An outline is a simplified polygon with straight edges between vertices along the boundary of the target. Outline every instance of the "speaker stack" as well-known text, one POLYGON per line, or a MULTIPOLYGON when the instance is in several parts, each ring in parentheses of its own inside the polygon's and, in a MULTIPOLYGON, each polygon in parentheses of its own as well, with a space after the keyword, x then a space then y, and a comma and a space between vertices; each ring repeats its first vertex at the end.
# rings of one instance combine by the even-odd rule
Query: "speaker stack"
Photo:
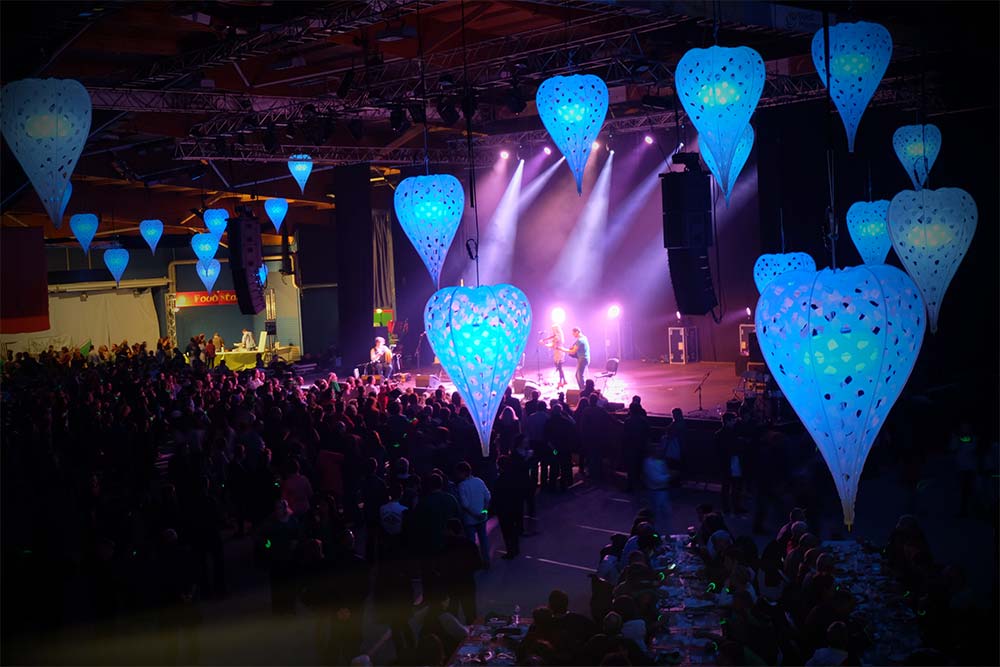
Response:
POLYGON ((704 315, 717 306, 707 249, 713 244, 710 174, 699 171, 665 172, 660 175, 663 212, 664 244, 668 252, 670 276, 679 311, 685 315, 704 315))
POLYGON ((227 230, 229 239, 230 267, 232 272, 234 288, 241 313, 254 315, 265 309, 264 291, 258 276, 259 268, 263 262, 260 223, 254 218, 242 216, 229 219, 227 230))

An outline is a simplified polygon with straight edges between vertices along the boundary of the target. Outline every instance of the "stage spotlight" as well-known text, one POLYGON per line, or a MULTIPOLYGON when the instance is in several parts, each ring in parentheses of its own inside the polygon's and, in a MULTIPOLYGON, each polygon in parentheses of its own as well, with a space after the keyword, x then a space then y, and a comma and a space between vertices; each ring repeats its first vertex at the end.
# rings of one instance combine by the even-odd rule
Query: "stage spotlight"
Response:
POLYGON ((500 158, 505 160, 509 159, 510 155, 509 151, 503 149, 500 153, 500 158))
POLYGON ((390 112, 390 124, 393 131, 400 134, 409 124, 406 120, 405 113, 403 109, 399 107, 395 107, 390 112))
POLYGON ((437 108, 438 113, 443 123, 447 126, 453 126, 459 119, 459 113, 457 110, 453 101, 443 97, 438 103, 437 108))
POLYGON ((599 142, 598 141, 594 141, 592 144, 592 150, 596 150, 600 148, 601 146, 599 142))
POLYGON ((679 310, 675 313, 677 321, 680 322, 682 318, 681 313, 679 310))
POLYGON ((752 312, 750 307, 749 306, 745 308, 746 315, 748 318, 752 317, 752 312))
POLYGON ((607 310, 607 319, 617 319, 621 314, 621 309, 619 305, 615 304, 609 306, 607 310))
POLYGON ((564 323, 566 319, 566 314, 565 310, 561 307, 556 306, 551 311, 550 317, 552 323, 560 325, 564 323))
POLYGON ((644 140, 646 144, 651 145, 654 143, 654 138, 650 135, 645 135, 644 140))
POLYGON ((550 147, 546 146, 543 149, 544 155, 548 156, 552 154, 552 151, 550 147))

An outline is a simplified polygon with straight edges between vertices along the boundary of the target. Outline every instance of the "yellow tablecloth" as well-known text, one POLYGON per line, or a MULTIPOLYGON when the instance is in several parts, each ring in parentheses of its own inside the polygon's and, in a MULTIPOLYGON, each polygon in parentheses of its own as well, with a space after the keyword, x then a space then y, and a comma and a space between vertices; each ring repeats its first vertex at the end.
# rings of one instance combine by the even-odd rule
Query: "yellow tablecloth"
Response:
MULTIPOLYGON (((239 350, 234 350, 216 354, 216 365, 224 359, 228 368, 233 371, 238 371, 255 367, 258 351, 254 350, 249 351, 239 350)), ((298 346, 286 346, 276 348, 275 351, 281 359, 290 363, 297 361, 301 358, 301 353, 298 346)), ((266 363, 270 359, 269 353, 265 353, 264 358, 266 363)))

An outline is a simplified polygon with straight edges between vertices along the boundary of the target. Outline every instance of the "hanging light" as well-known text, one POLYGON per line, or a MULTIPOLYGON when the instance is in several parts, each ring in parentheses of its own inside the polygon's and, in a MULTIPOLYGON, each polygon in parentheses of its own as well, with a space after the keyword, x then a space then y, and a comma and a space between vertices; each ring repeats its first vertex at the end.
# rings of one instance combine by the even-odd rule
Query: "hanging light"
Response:
POLYGON ((809 254, 801 252, 778 254, 763 254, 759 256, 755 263, 753 271, 753 277, 759 293, 763 293, 766 286, 779 276, 790 271, 802 270, 815 271, 816 267, 815 262, 809 254))
POLYGON ((117 286, 119 286, 121 278, 129 262, 130 255, 128 250, 122 247, 113 247, 105 250, 103 257, 106 266, 114 278, 117 286))
POLYGON ((873 202, 855 202, 848 210, 846 217, 847 226, 853 242, 865 264, 883 264, 892 245, 887 226, 887 219, 890 202, 886 199, 873 202))
POLYGON ((847 135, 849 152, 854 152, 855 135, 862 116, 887 69, 892 53, 892 39, 887 29, 880 24, 862 21, 854 23, 841 23, 829 27, 830 41, 830 72, 831 82, 827 82, 824 29, 817 30, 812 41, 812 59, 823 84, 829 87, 831 97, 842 118, 847 135))
POLYGON ((218 249, 219 241, 218 237, 210 233, 200 233, 192 236, 191 243, 192 249, 199 260, 206 261, 213 259, 218 249))
POLYGON ((441 269, 460 222, 465 202, 464 191, 458 179, 448 174, 409 177, 403 180, 396 189, 394 196, 394 206, 396 214, 402 228, 425 264, 436 287, 439 286, 441 269))
MULTIPOLYGON (((756 50, 746 47, 725 47, 713 46, 707 49, 692 49, 685 53, 677 65, 675 76, 675 84, 681 103, 699 134, 703 154, 709 153, 712 157, 715 168, 705 160, 726 195, 727 205, 734 178, 733 167, 740 142, 746 142, 745 131, 761 96, 766 75, 763 60, 756 50)), ((752 129, 748 146, 753 144, 752 129)), ((742 162, 735 171, 736 176, 742 167, 742 162)), ((749 146, 743 148, 749 155, 749 146)))
MULTIPOLYGON (((748 122, 741 137, 737 143, 730 169, 727 188, 724 192, 725 200, 728 206, 733 187, 751 152, 756 137, 752 127, 748 122)), ((700 144, 702 157, 713 174, 718 172, 717 162, 711 152, 708 143, 700 144)))
POLYGON ((226 230, 229 217, 227 209, 218 208, 204 210, 203 217, 206 227, 210 233, 217 237, 221 237, 226 230))
POLYGON ((157 219, 145 220, 140 222, 140 234, 149 246, 153 254, 155 255, 157 245, 162 236, 163 230, 163 222, 157 219))
POLYGON ((291 156, 288 162, 289 169, 293 177, 300 186, 300 190, 304 195, 304 189, 313 168, 312 157, 306 154, 297 154, 291 156))
POLYGON ((219 261, 215 259, 199 260, 196 265, 196 272, 210 295, 213 291, 214 285, 219 275, 221 269, 221 265, 219 261))
POLYGON ((544 81, 537 91, 536 102, 538 112, 549 134, 566 159, 567 164, 575 176, 578 193, 582 193, 582 176, 594 143, 603 125, 608 109, 609 96, 607 86, 599 77, 591 75, 553 76, 544 81))
POLYGON ((258 270, 258 277, 261 285, 266 287, 269 272, 266 263, 262 263, 258 270))
POLYGON ((923 340, 925 325, 924 305, 918 288, 906 273, 887 265, 866 265, 837 270, 808 271, 800 270, 783 274, 764 288, 756 307, 755 327, 763 355, 785 397, 803 422, 824 457, 840 495, 845 525, 852 526, 858 485, 867 455, 887 416, 909 377, 923 340))
POLYGON ((265 201, 264 206, 267 215, 274 225, 276 232, 280 232, 281 225, 287 213, 289 205, 287 199, 281 198, 274 198, 265 201))
POLYGON ((433 351, 452 380, 470 412, 479 435, 484 457, 489 455, 490 434, 497 411, 522 356, 532 323, 531 307, 524 292, 508 283, 495 286, 465 287, 451 287, 438 290, 427 302, 424 313, 424 325, 433 351))
POLYGON ((946 291, 969 247, 977 226, 978 214, 975 202, 966 191, 958 188, 943 188, 936 190, 924 189, 919 191, 905 190, 897 194, 890 203, 888 215, 888 227, 893 248, 907 271, 919 287, 926 303, 931 332, 936 333, 939 310, 946 291))
POLYGON ((55 227, 59 229, 71 194, 70 179, 90 132, 92 109, 91 95, 78 81, 58 79, 27 79, 6 84, 2 90, 2 133, 16 158, 32 184, 55 227))
POLYGON ((97 231, 99 224, 98 218, 95 214, 86 213, 71 215, 70 222, 70 227, 85 253, 89 254, 89 247, 97 231))
POLYGON ((941 148, 942 138, 941 132, 934 124, 925 125, 909 125, 898 128, 893 136, 893 148, 900 162, 910 178, 915 190, 922 188, 935 161, 941 148))

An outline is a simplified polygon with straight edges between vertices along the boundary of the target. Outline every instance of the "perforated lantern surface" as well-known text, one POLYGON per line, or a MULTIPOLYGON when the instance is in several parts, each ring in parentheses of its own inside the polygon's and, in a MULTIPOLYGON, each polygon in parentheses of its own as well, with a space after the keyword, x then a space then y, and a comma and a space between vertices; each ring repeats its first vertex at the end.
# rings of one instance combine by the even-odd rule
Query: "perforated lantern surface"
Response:
POLYGON ((313 168, 312 157, 306 154, 298 154, 291 156, 288 162, 288 167, 293 177, 298 184, 302 193, 304 193, 304 189, 313 168))
POLYGON ((926 182, 927 177, 941 149, 942 136, 940 131, 934 124, 925 125, 909 125, 898 128, 893 135, 893 147, 897 157, 910 178, 915 190, 919 190, 926 182))
POLYGON ((95 235, 99 225, 98 215, 87 213, 71 215, 70 222, 70 226, 71 230, 83 249, 85 253, 89 254, 89 247, 95 235))
POLYGON ((753 273, 755 283, 759 293, 763 293, 765 287, 778 276, 791 271, 802 270, 816 271, 816 263, 809 254, 801 252, 778 254, 761 254, 755 262, 753 273))
POLYGON ((847 227, 852 240, 862 259, 865 264, 883 264, 891 245, 887 224, 888 211, 890 202, 886 199, 872 202, 855 202, 848 210, 846 217, 847 227))
POLYGON ((216 209, 208 209, 204 211, 203 217, 206 227, 210 233, 217 237, 221 237, 226 230, 229 216, 229 212, 225 209, 220 208, 216 209))
POLYGON ((206 261, 211 260, 215 255, 217 251, 219 243, 219 238, 213 234, 209 233, 200 233, 192 236, 191 243, 192 249, 199 260, 206 261))
POLYGON ((766 286, 757 304, 755 322, 760 347, 773 376, 823 454, 840 495, 845 524, 852 525, 859 480, 870 448, 911 372, 923 340, 925 324, 924 305, 918 288, 906 273, 887 265, 865 265, 841 270, 795 271, 783 274, 766 286))
POLYGON ((723 47, 713 46, 707 49, 692 49, 685 53, 675 69, 675 83, 682 105, 698 132, 702 153, 708 148, 716 168, 713 172, 723 191, 728 193, 732 190, 733 170, 738 145, 744 138, 745 130, 761 96, 765 79, 765 66, 759 53, 748 47, 723 47))
MULTIPOLYGON (((729 174, 728 187, 724 192, 726 202, 728 206, 734 185, 751 152, 755 138, 753 127, 748 123, 745 128, 741 137, 736 146, 729 174)), ((707 144, 699 143, 702 157, 711 172, 716 175, 718 171, 718 165, 707 144)), ((717 181, 721 184, 721 180, 716 176, 717 181)))
POLYGON ((27 79, 12 82, 4 86, 1 94, 2 132, 13 153, 35 189, 46 211, 56 228, 60 228, 70 193, 69 182, 90 131, 92 110, 91 95, 78 81, 57 79, 27 79))
POLYGON ((978 214, 975 202, 967 192, 958 188, 943 188, 936 190, 924 189, 919 191, 905 190, 897 194, 889 204, 888 227, 893 248, 907 271, 919 287, 927 306, 931 333, 936 332, 940 307, 947 289, 968 249, 977 226, 978 214))
POLYGON ((439 286, 440 272, 462 217, 465 200, 461 183, 452 175, 441 174, 405 178, 397 188, 394 195, 394 206, 400 225, 424 262, 436 287, 439 286))
POLYGON ((262 286, 266 286, 268 274, 269 272, 266 263, 262 263, 258 270, 258 278, 262 286))
POLYGON ((600 132, 607 114, 609 97, 607 86, 599 77, 592 75, 553 76, 543 82, 536 93, 536 103, 539 114, 547 131, 566 159, 566 163, 575 177, 578 193, 582 193, 582 180, 585 167, 592 151, 592 145, 600 132))
POLYGON ((443 288, 432 295, 425 306, 424 321, 432 349, 451 378, 472 415, 480 440, 484 457, 489 454, 490 437, 494 420, 505 390, 512 379, 523 352, 532 324, 532 312, 527 298, 521 290, 509 284, 492 286, 443 288))
POLYGON ((829 27, 830 39, 830 82, 827 82, 824 30, 822 28, 816 32, 812 41, 812 60, 823 83, 829 87, 831 97, 841 116, 847 136, 849 152, 853 152, 856 132, 864 112, 887 69, 892 53, 892 39, 887 29, 880 24, 862 21, 854 23, 841 23, 829 27))
POLYGON ((288 210, 288 200, 281 198, 269 199, 265 201, 264 206, 266 213, 274 225, 276 232, 280 232, 280 228, 288 210))
POLYGON ((153 254, 155 254, 157 245, 162 236, 163 230, 163 222, 157 219, 149 219, 140 222, 140 234, 149 246, 153 254))
POLYGON ((207 291, 211 294, 221 269, 221 265, 219 261, 214 258, 209 260, 199 260, 196 265, 196 271, 207 291))
POLYGON ((130 255, 127 249, 120 247, 113 247, 105 250, 103 258, 106 266, 116 281, 116 285, 120 284, 121 278, 129 262, 130 255))

